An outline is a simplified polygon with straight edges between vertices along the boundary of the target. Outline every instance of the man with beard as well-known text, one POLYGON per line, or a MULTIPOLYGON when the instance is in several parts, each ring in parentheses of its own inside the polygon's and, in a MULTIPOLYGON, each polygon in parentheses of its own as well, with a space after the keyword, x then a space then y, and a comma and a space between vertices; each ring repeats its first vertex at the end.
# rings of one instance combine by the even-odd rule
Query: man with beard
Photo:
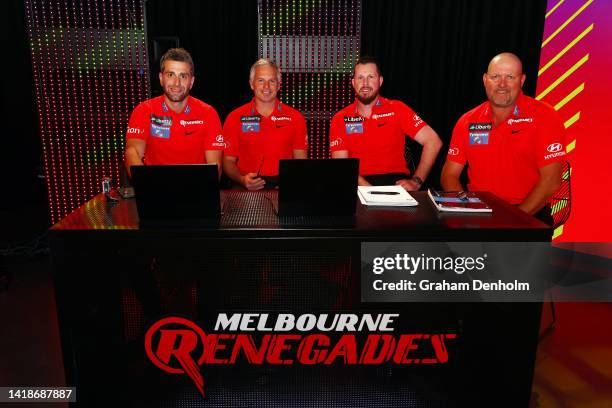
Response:
POLYGON ((307 132, 305 119, 300 112, 281 102, 276 97, 281 84, 281 73, 279 67, 273 62, 266 59, 260 59, 251 66, 249 77, 249 83, 254 96, 250 102, 232 111, 225 120, 223 131, 227 147, 223 159, 223 169, 227 176, 237 184, 249 190, 257 190, 265 188, 273 188, 278 185, 279 159, 305 159, 307 155, 307 132))
POLYGON ((468 165, 469 190, 490 191, 529 214, 533 215, 552 225, 548 201, 561 184, 561 163, 565 158, 565 129, 561 119, 553 107, 522 94, 522 89, 525 79, 520 59, 512 53, 503 53, 493 57, 482 77, 488 100, 462 116, 455 126, 441 178, 442 188, 451 191, 462 191, 463 187, 460 181, 460 176, 466 164, 468 165))
POLYGON ((129 175, 130 166, 147 164, 152 165, 216 163, 221 171, 221 161, 224 145, 219 116, 213 107, 189 95, 194 82, 194 65, 191 55, 183 48, 174 48, 169 50, 161 57, 159 78, 164 94, 140 103, 134 110, 129 121, 126 139, 125 164, 129 175))
POLYGON ((401 101, 386 99, 378 94, 383 81, 378 62, 371 57, 363 57, 359 59, 354 68, 354 76, 351 81, 356 95, 355 102, 338 112, 332 119, 330 130, 330 149, 332 158, 360 158, 358 185, 364 186, 398 184, 408 191, 418 190, 426 179, 434 163, 442 144, 436 132, 430 127, 409 107, 401 101), (406 134, 423 146, 421 157, 415 172, 411 176, 404 156, 406 134))

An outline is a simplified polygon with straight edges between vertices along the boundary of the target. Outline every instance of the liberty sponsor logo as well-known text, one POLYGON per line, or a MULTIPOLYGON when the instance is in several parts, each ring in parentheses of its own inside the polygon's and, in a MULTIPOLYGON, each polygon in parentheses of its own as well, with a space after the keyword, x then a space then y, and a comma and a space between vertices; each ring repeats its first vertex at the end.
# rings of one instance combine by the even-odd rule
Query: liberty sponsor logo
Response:
POLYGON ((357 117, 345 116, 344 118, 344 122, 347 123, 352 123, 363 122, 364 120, 365 119, 361 117, 357 117))
POLYGON ((203 397, 205 380, 200 368, 206 365, 224 365, 231 366, 241 362, 251 365, 285 366, 342 365, 436 365, 448 363, 451 357, 448 346, 458 335, 454 333, 395 333, 394 323, 400 314, 371 314, 337 313, 333 314, 249 313, 218 313, 213 333, 207 333, 193 321, 177 316, 166 317, 153 324, 146 332, 144 345, 147 356, 156 367, 170 374, 188 375, 203 397))
POLYGON ((150 121, 152 125, 162 126, 167 127, 171 127, 172 125, 172 117, 170 116, 159 116, 152 114, 150 116, 150 121))
POLYGON ((253 116, 241 116, 240 120, 242 121, 240 122, 260 122, 261 118, 262 117, 255 115, 251 115, 253 116))
POLYGON ((179 122, 182 126, 186 126, 200 124, 204 124, 204 121, 202 120, 189 120, 191 121, 184 120, 180 120, 180 122, 179 122))
POLYGON ((476 131, 491 130, 492 128, 492 123, 488 122, 489 123, 470 123, 468 127, 468 130, 473 131, 475 130, 476 131))
POLYGON ((512 125, 516 123, 533 123, 533 118, 519 118, 517 119, 508 119, 507 123, 509 124, 507 125, 512 125))

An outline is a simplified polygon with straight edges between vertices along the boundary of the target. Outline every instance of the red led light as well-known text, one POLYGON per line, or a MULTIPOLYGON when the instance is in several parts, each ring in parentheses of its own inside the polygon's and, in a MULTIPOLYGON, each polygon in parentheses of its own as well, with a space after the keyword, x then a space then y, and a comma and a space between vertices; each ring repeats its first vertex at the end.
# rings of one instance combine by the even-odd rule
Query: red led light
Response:
POLYGON ((141 101, 149 97, 148 66, 147 52, 144 43, 144 0, 26 0, 24 5, 32 59, 34 84, 51 221, 56 222, 100 191, 100 180, 105 175, 118 180, 122 160, 124 137, 130 112, 141 101))

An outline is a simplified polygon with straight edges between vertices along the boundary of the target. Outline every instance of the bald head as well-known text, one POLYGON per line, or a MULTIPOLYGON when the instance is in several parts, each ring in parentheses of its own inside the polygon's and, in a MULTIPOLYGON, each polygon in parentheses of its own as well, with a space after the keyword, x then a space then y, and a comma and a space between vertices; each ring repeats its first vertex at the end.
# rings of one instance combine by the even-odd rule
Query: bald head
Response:
POLYGON ((493 57, 488 66, 487 71, 489 73, 496 68, 500 64, 504 65, 511 66, 521 74, 522 74, 522 63, 520 59, 514 54, 510 53, 501 53, 493 57))
POLYGON ((487 71, 483 76, 483 81, 488 98, 493 108, 509 109, 513 107, 521 93, 523 84, 525 80, 525 76, 522 71, 522 64, 520 59, 515 55, 511 53, 501 53, 493 58, 489 63, 487 71))

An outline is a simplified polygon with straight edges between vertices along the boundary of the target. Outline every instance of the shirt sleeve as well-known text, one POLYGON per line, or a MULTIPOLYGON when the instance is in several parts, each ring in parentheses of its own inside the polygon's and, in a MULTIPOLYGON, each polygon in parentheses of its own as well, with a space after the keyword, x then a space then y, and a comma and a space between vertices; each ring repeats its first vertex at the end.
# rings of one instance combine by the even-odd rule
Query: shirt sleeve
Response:
POLYGON ((240 137, 239 137, 241 130, 240 125, 240 121, 238 115, 233 112, 231 112, 226 119, 224 123, 223 130, 223 134, 225 145, 224 155, 234 157, 238 157, 239 151, 239 143, 240 137))
POLYGON ((308 139, 306 123, 305 119, 301 113, 297 112, 297 114, 293 117, 296 123, 293 141, 293 150, 307 150, 308 146, 308 139))
POLYGON ((343 116, 339 113, 332 118, 330 126, 330 133, 329 137, 330 145, 330 152, 348 150, 348 148, 344 142, 343 138, 345 134, 345 127, 343 121, 343 116))
POLYGON ((225 146, 224 137, 222 131, 220 119, 218 114, 214 108, 210 107, 207 115, 208 117, 205 136, 205 150, 223 150, 225 146))
POLYGON ((129 119, 127 131, 126 135, 126 139, 136 139, 147 140, 149 136, 150 128, 150 111, 147 107, 147 103, 141 103, 134 109, 129 119))
POLYGON ((408 106, 400 101, 394 101, 395 109, 398 116, 400 127, 404 133, 408 135, 413 139, 414 139, 416 135, 423 127, 427 126, 427 123, 408 106))
POLYGON ((467 137, 467 125, 466 120, 464 115, 458 121, 454 127, 449 148, 446 159, 463 165, 467 162, 465 148, 467 137))
POLYGON ((549 164, 565 160, 566 150, 566 133, 565 128, 559 115, 551 106, 544 106, 540 116, 536 118, 537 122, 536 157, 538 167, 543 167, 549 164))

